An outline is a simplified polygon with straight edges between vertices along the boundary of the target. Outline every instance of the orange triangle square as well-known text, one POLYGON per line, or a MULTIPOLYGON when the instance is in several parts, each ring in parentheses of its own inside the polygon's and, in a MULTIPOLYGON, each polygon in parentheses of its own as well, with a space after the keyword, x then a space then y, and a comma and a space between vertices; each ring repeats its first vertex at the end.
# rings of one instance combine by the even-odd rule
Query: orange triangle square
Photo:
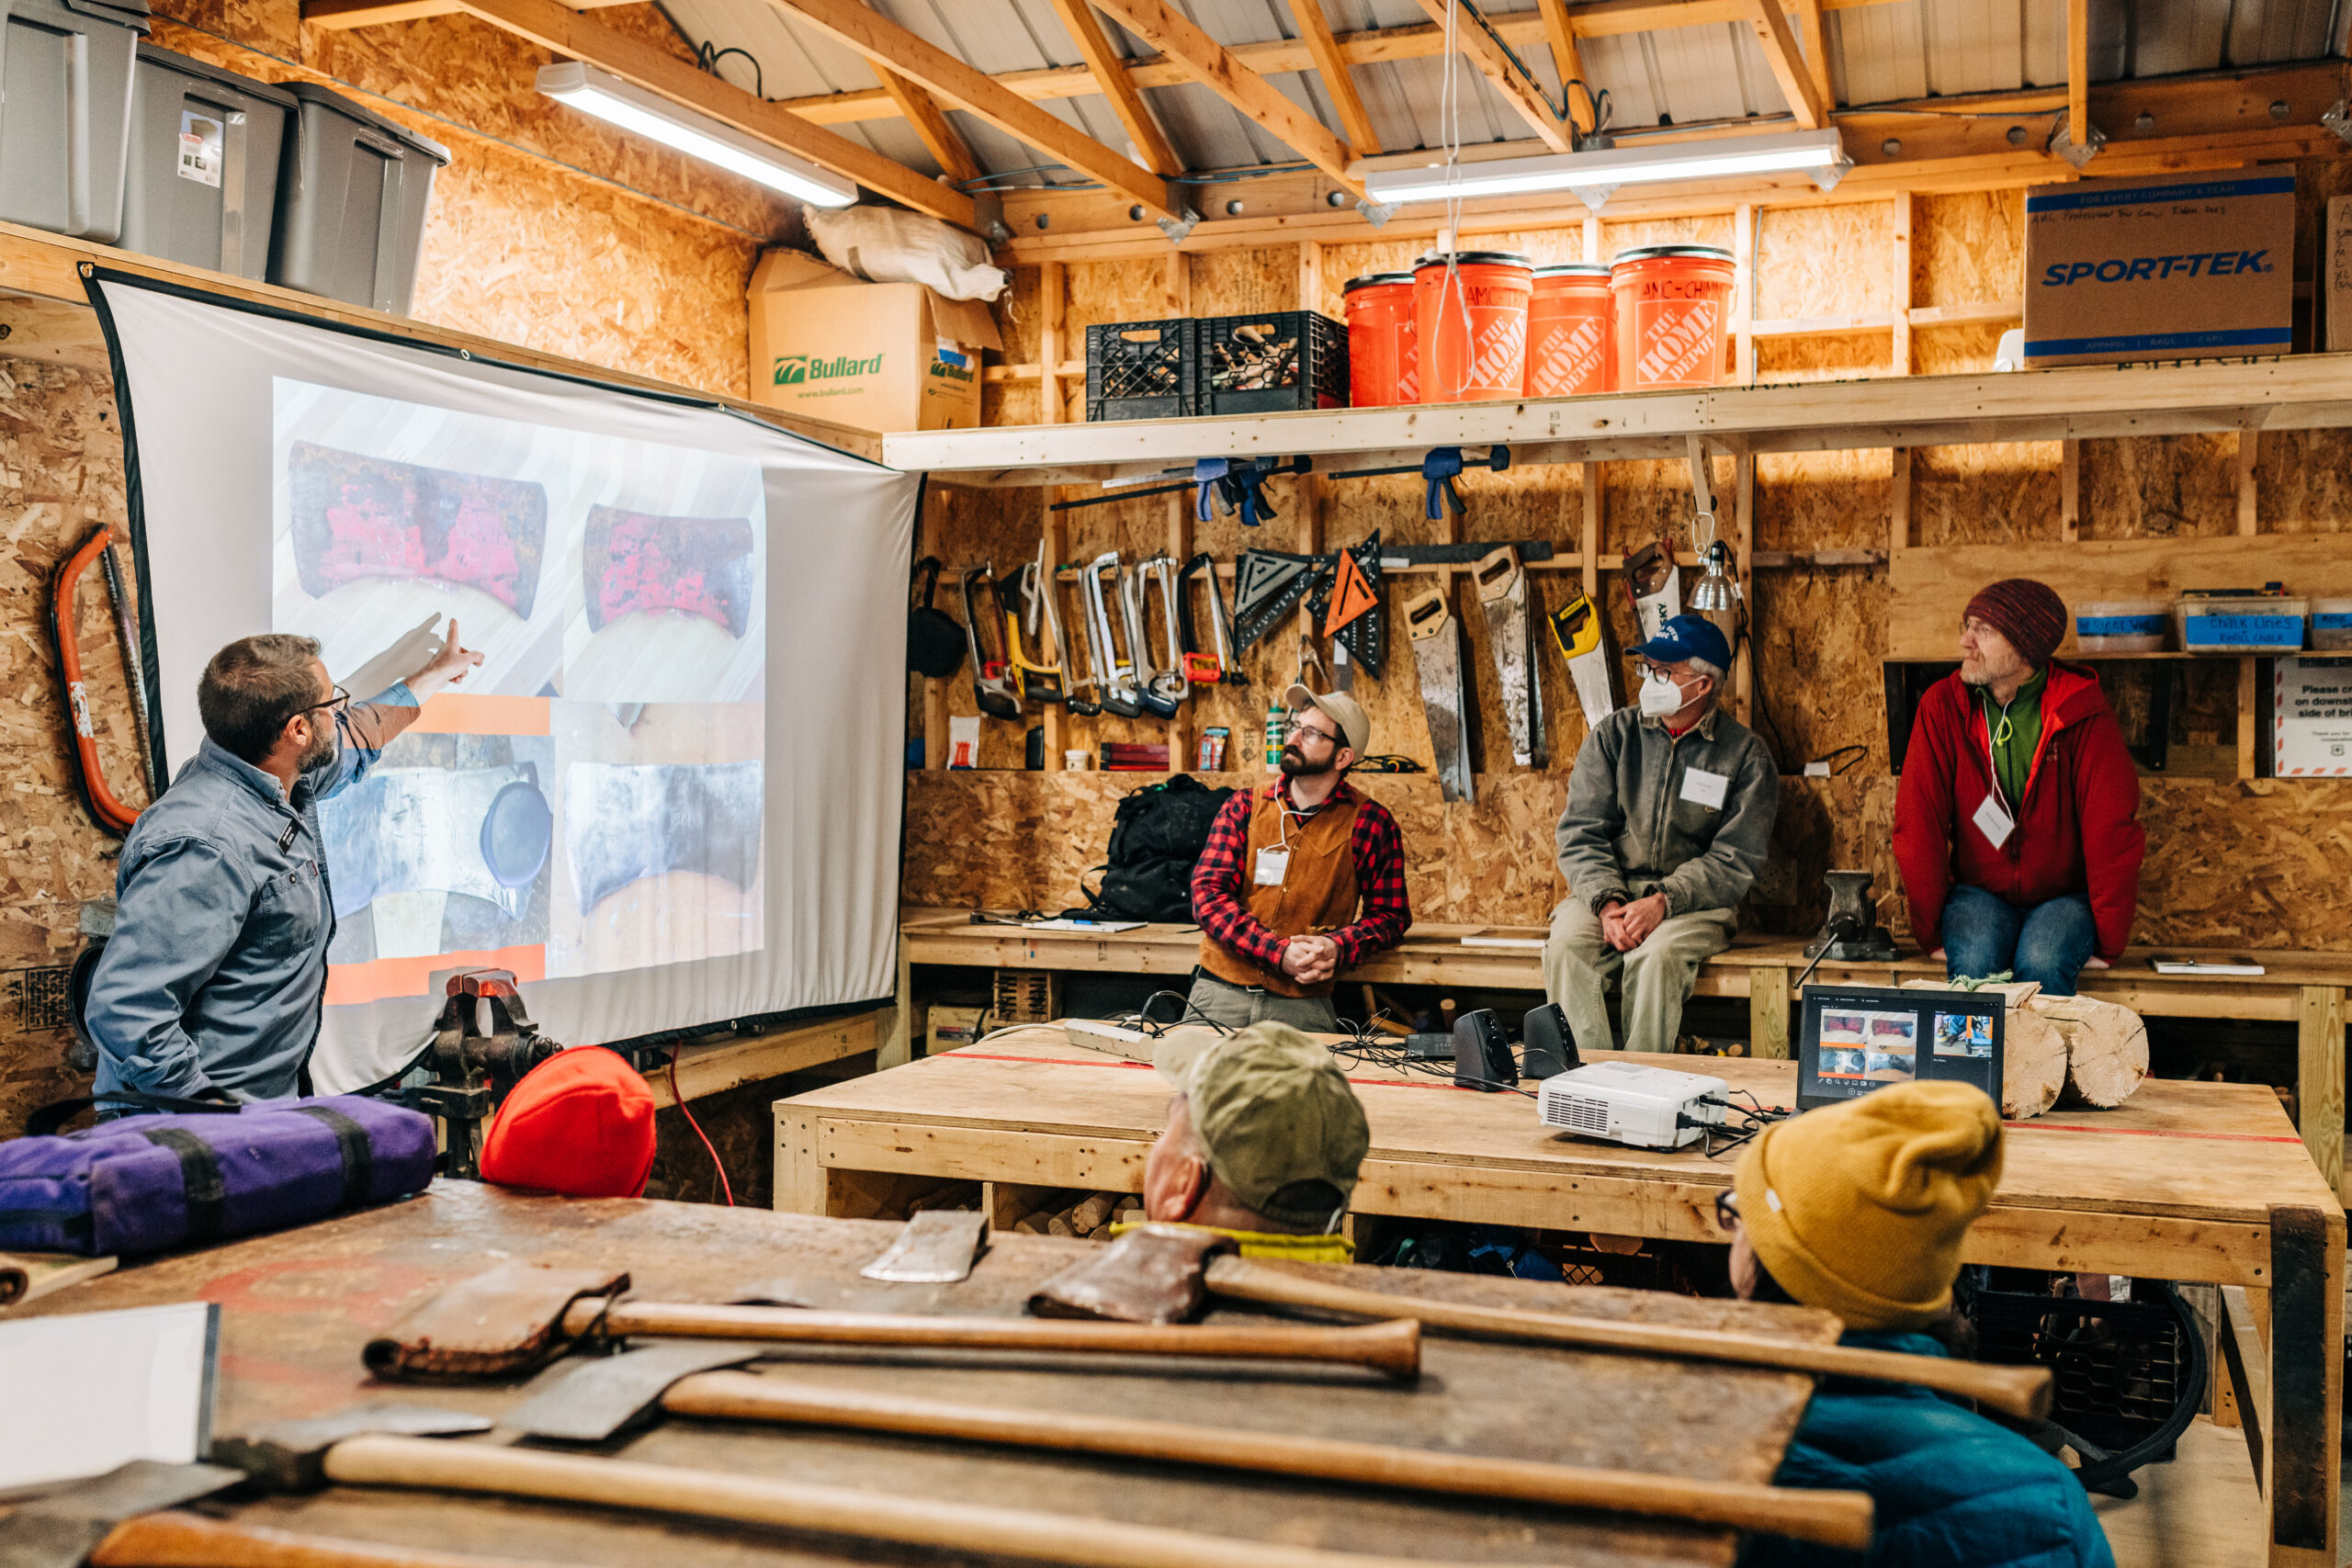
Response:
POLYGON ((1322 635, 1329 637, 1376 607, 1377 596, 1351 551, 1342 549, 1338 552, 1337 579, 1322 627, 1322 635))

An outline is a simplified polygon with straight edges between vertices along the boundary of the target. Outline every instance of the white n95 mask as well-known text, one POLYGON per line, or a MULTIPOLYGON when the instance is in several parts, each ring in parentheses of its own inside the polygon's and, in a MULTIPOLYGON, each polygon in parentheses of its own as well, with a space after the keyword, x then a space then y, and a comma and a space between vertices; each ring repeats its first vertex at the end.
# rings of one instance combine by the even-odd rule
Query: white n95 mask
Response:
POLYGON ((1679 711, 1688 700, 1680 687, 1669 678, 1653 672, 1643 680, 1639 694, 1639 708, 1645 716, 1667 717, 1679 711))

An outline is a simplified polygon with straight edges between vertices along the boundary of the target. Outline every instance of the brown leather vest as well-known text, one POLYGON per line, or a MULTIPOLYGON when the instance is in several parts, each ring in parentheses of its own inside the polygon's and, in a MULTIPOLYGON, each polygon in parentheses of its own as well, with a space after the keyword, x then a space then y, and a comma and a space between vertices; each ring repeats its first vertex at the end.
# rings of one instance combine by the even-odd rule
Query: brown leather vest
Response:
MULTIPOLYGON (((1359 896, 1351 842, 1361 797, 1332 802, 1308 818, 1286 814, 1280 784, 1261 791, 1255 798, 1240 868, 1246 908, 1268 930, 1282 936, 1326 933, 1352 923, 1358 912, 1359 896), (1291 855, 1281 885, 1256 886, 1258 852, 1287 846, 1291 855)), ((1334 989, 1336 979, 1304 987, 1286 975, 1263 969, 1253 961, 1225 948, 1204 931, 1198 962, 1207 972, 1235 986, 1259 987, 1285 997, 1329 996, 1334 989)))

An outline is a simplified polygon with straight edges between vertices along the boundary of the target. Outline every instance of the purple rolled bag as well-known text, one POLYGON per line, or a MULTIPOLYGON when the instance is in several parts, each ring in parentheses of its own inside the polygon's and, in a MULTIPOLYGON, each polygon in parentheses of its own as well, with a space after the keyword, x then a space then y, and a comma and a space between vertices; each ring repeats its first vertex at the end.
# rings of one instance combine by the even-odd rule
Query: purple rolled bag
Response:
POLYGON ((236 1113, 133 1115, 75 1133, 0 1142, 0 1250, 57 1251, 96 1256, 141 1254, 282 1228, 421 1190, 432 1180, 436 1150, 434 1122, 421 1112, 356 1095, 249 1104, 236 1113))

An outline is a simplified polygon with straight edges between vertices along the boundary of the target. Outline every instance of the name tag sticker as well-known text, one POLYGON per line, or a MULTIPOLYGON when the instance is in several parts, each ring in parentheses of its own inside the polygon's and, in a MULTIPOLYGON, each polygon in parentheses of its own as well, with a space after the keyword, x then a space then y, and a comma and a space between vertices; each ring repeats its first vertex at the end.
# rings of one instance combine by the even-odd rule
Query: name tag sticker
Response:
POLYGON ((1720 809, 1725 801, 1729 779, 1727 775, 1693 767, 1686 769, 1681 788, 1681 797, 1710 808, 1720 809))
POLYGON ((1254 885, 1260 886, 1280 886, 1284 881, 1291 852, 1288 849, 1261 849, 1256 855, 1254 885))
POLYGON ((2014 830, 2015 825, 2013 818, 1996 794, 1988 794, 1971 819, 1995 849, 2000 849, 2014 830))

